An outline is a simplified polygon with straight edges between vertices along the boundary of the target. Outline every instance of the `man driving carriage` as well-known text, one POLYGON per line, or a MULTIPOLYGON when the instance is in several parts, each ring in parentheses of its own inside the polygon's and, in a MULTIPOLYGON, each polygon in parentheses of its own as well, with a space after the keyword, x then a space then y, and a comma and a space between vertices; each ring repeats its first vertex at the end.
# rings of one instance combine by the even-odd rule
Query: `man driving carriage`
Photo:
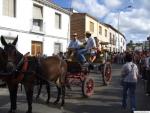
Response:
POLYGON ((90 62, 93 62, 96 57, 96 47, 97 49, 95 40, 92 36, 91 38, 91 33, 87 31, 85 34, 87 39, 85 43, 84 42, 83 46, 77 38, 77 33, 74 33, 72 38, 71 39, 70 43, 69 44, 68 49, 70 57, 76 57, 76 58, 79 62, 83 64, 87 62, 86 58, 85 57, 86 54, 90 54, 91 58, 90 56, 90 62))
POLYGON ((93 57, 96 57, 96 43, 94 38, 90 36, 92 35, 91 34, 88 30, 85 34, 87 39, 86 43, 85 48, 78 50, 78 58, 81 63, 86 63, 87 61, 84 55, 89 54, 93 57))

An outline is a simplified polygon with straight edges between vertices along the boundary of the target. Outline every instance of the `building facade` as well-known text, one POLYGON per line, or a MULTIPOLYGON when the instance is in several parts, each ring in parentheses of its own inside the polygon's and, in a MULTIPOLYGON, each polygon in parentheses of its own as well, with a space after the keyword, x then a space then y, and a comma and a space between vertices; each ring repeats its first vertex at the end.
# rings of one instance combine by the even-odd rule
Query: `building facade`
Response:
POLYGON ((13 41, 16 36, 18 35, 18 41, 17 46, 18 50, 22 53, 31 52, 32 55, 35 55, 41 53, 41 54, 52 55, 53 53, 57 53, 61 51, 63 52, 66 51, 67 46, 69 37, 70 37, 70 12, 54 4, 53 4, 47 0, 0 0, 0 35, 3 35, 4 37, 8 37, 7 39, 8 43, 9 41, 13 41))
POLYGON ((108 24, 104 24, 108 27, 109 31, 108 29, 109 33, 108 32, 109 36, 109 48, 111 52, 122 52, 126 51, 126 39, 124 35, 112 26, 108 24))
POLYGON ((109 50, 111 52, 121 52, 126 51, 126 39, 124 35, 117 30, 112 26, 111 25, 99 22, 98 20, 86 13, 80 13, 76 12, 71 15, 71 34, 75 33, 75 31, 78 35, 79 39, 81 39, 81 41, 84 37, 85 39, 85 35, 84 35, 86 31, 90 31, 91 32, 93 37, 97 37, 99 40, 101 44, 101 49, 103 48, 109 50))
MULTIPOLYGON (((73 33, 77 33, 78 34, 78 38, 81 40, 85 38, 85 33, 86 31, 90 31, 91 32, 93 37, 97 37, 100 42, 107 42, 108 44, 109 40, 108 31, 108 27, 102 23, 101 24, 98 20, 91 16, 86 13, 73 13, 71 16, 71 36, 73 33)), ((106 48, 106 46, 103 47, 106 48)))

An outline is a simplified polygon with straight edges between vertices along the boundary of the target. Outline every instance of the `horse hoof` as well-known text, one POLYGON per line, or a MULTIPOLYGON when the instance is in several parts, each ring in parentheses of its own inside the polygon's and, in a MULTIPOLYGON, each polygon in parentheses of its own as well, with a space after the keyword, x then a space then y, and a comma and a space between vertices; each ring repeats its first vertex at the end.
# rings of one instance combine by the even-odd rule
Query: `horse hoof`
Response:
POLYGON ((61 108, 60 108, 62 112, 63 113, 65 112, 64 109, 65 108, 61 106, 61 108))
POLYGON ((28 111, 25 113, 32 113, 32 111, 28 111))
POLYGON ((25 113, 32 113, 32 110, 29 110, 25 113))
POLYGON ((16 113, 16 110, 9 110, 8 113, 16 113))
POLYGON ((58 103, 58 101, 57 100, 52 104, 57 105, 58 103))

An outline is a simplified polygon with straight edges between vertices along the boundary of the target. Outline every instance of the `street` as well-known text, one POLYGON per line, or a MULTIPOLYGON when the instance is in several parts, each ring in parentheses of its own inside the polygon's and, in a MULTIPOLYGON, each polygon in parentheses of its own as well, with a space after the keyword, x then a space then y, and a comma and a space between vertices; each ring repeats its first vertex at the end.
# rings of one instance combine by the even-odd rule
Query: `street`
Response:
MULTIPOLYGON (((45 92, 45 86, 43 87, 41 96, 40 94, 40 99, 36 100, 35 101, 36 90, 34 93, 33 109, 33 113, 62 113, 62 111, 66 113, 130 113, 129 109, 130 105, 128 103, 128 109, 124 110, 121 107, 121 94, 122 88, 119 81, 120 79, 120 73, 121 65, 115 65, 115 63, 112 67, 112 81, 110 85, 108 86, 102 86, 102 78, 100 74, 96 74, 92 73, 90 76, 94 78, 95 82, 95 90, 94 95, 89 98, 83 98, 81 94, 81 88, 77 87, 72 87, 72 91, 67 90, 66 93, 66 103, 64 109, 65 110, 60 109, 60 104, 56 105, 53 105, 54 100, 57 95, 55 87, 52 87, 52 97, 50 101, 50 104, 47 105, 45 102, 47 96, 45 92)), ((136 95, 137 93, 137 110, 141 110, 150 111, 150 97, 145 96, 144 92, 144 88, 142 80, 138 82, 136 95)), ((9 98, 8 90, 5 88, 0 88, 0 113, 7 113, 8 110, 10 105, 9 98)), ((26 100, 25 93, 20 91, 20 87, 18 93, 17 108, 17 112, 20 113, 24 113, 27 109, 27 105, 26 100)), ((35 86, 35 90, 37 89, 35 86)))

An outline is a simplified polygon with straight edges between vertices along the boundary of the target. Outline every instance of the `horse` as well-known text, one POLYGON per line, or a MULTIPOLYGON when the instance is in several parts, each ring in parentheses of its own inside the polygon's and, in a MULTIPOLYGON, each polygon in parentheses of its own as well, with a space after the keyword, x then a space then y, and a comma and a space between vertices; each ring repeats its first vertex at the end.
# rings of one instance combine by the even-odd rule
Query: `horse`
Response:
POLYGON ((0 71, 4 71, 5 69, 6 64, 7 60, 6 62, 6 57, 3 49, 0 47, 0 71))
POLYGON ((60 95, 62 94, 62 100, 61 104, 62 108, 65 102, 65 76, 67 72, 67 63, 63 60, 60 58, 56 56, 50 56, 46 58, 39 61, 36 57, 29 57, 31 58, 26 57, 24 58, 24 56, 16 49, 16 45, 18 40, 18 35, 12 43, 8 43, 8 45, 4 38, 5 37, 1 36, 1 43, 3 44, 4 48, 4 52, 6 53, 8 61, 7 62, 6 67, 7 71, 17 70, 15 73, 15 78, 19 78, 20 77, 21 79, 18 80, 18 79, 14 82, 14 77, 11 78, 6 81, 8 85, 10 96, 11 106, 9 112, 10 113, 15 113, 17 107, 16 104, 17 95, 18 83, 21 82, 24 86, 26 93, 28 105, 28 109, 26 113, 32 113, 32 100, 33 96, 34 80, 35 80, 37 76, 42 79, 48 82, 53 82, 56 84, 58 91, 58 93, 56 101, 53 103, 58 103, 60 99, 60 95), (21 71, 24 66, 20 65, 21 64, 27 64, 28 62, 28 68, 23 72, 21 71), (23 63, 19 63, 22 61, 23 58, 23 63), (22 75, 22 79, 20 76, 22 75))

